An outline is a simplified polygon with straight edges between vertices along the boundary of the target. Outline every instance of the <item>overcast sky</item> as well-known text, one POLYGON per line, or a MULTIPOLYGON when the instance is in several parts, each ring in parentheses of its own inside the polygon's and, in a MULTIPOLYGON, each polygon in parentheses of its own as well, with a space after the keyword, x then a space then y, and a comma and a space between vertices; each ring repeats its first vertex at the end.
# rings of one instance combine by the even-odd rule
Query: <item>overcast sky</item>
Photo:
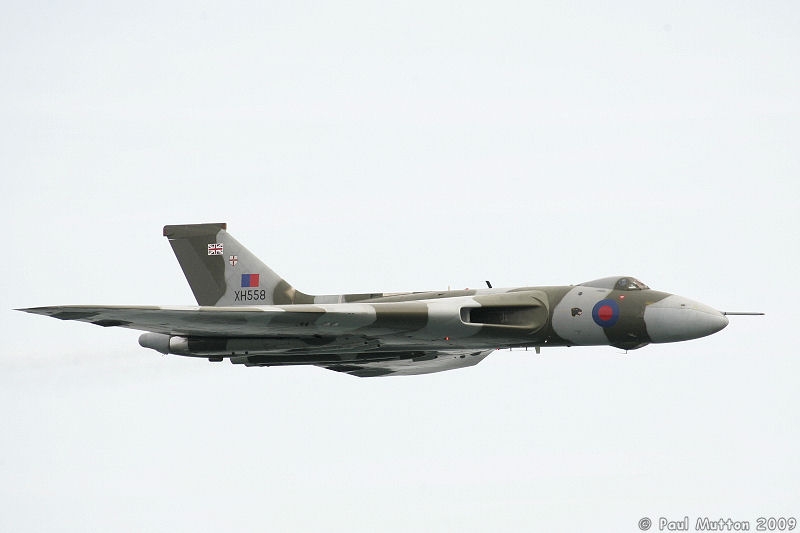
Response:
POLYGON ((800 7, 794 2, 589 3, 569 6, 524 2, 308 2, 190 2, 5 3, 0 21, 0 212, 7 239, 0 313, 0 531, 636 531, 639 518, 800 516, 800 362, 797 354, 800 169, 800 7), (296 287, 310 294, 476 287, 487 278, 497 286, 571 284, 614 274, 635 275, 654 288, 686 296, 723 310, 765 311, 766 317, 733 317, 727 329, 706 339, 644 348, 627 354, 610 347, 545 349, 541 352, 497 352, 473 368, 425 376, 361 379, 312 367, 250 368, 160 354, 137 346, 138 333, 17 313, 11 308, 66 304, 194 304, 192 294, 161 230, 164 224, 226 222, 232 234, 296 287))

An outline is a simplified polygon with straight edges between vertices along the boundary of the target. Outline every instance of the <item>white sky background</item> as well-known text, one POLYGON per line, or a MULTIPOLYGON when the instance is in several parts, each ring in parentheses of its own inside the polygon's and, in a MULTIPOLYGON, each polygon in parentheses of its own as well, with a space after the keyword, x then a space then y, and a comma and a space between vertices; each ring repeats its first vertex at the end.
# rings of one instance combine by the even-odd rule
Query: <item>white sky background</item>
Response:
POLYGON ((83 3, 49 6, 6 3, 0 21, 0 216, 7 235, 0 314, 0 531, 635 531, 638 518, 800 516, 800 363, 796 354, 800 148, 800 7, 794 2, 683 3, 643 7, 637 2, 567 7, 524 3, 236 3, 83 3), (19 314, 10 308, 62 304, 194 304, 192 296, 161 229, 164 224, 225 221, 233 235, 301 290, 318 293, 475 287, 488 278, 497 286, 569 284, 614 274, 633 274, 655 288, 693 298, 723 310, 765 310, 767 317, 734 317, 726 330, 705 339, 622 353, 610 347, 496 353, 472 369, 405 378, 359 379, 311 367, 252 369, 160 354, 138 347, 137 332, 19 314))

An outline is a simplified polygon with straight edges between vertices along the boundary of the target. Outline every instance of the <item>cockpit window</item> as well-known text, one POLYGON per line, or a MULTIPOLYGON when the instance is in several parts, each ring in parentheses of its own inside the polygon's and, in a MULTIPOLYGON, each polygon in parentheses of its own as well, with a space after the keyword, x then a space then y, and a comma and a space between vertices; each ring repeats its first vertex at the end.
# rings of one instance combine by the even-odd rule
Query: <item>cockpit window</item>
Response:
POLYGON ((649 287, 635 278, 623 277, 616 282, 615 289, 625 291, 638 290, 642 290, 649 289, 649 287))
POLYGON ((583 286, 623 291, 644 290, 649 289, 649 287, 637 279, 629 276, 620 278, 614 277, 604 278, 580 284, 583 286))

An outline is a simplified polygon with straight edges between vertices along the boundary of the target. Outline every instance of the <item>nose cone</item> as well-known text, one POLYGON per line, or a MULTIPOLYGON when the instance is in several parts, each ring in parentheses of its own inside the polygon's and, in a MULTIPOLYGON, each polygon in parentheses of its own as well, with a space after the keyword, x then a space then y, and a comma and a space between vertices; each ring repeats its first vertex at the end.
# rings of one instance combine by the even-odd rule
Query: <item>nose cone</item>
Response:
POLYGON ((694 339, 710 335, 726 327, 729 319, 722 313, 706 305, 676 295, 672 295, 660 301, 649 305, 645 309, 644 318, 647 331, 652 342, 657 343, 673 342, 694 339))

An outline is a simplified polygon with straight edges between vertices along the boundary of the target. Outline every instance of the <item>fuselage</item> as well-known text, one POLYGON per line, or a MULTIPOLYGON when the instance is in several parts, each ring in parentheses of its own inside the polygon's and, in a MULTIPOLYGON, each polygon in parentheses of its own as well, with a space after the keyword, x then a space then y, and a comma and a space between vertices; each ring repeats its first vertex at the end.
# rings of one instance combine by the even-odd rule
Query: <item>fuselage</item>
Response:
POLYGON ((651 343, 675 342, 707 336, 725 327, 729 321, 724 314, 706 305, 675 295, 650 289, 633 277, 606 278, 573 286, 550 286, 386 294, 361 294, 318 296, 308 303, 259 307, 265 310, 280 310, 287 320, 265 328, 263 335, 231 336, 224 338, 145 334, 143 345, 154 348, 159 342, 165 352, 194 356, 246 357, 247 361, 269 362, 273 358, 312 351, 325 354, 359 353, 362 358, 380 358, 387 353, 438 350, 486 350, 521 347, 609 345, 628 350, 637 349, 651 343), (307 335, 283 337, 275 326, 306 329, 307 335))
POLYGON ((727 317, 712 307, 680 296, 653 290, 632 277, 622 276, 601 279, 577 285, 486 289, 385 295, 358 300, 382 310, 389 330, 396 328, 403 330, 382 339, 385 347, 388 343, 411 349, 419 343, 429 346, 434 343, 455 348, 475 349, 526 346, 579 346, 610 345, 624 349, 635 349, 651 343, 675 342, 707 336, 724 328, 728 323, 727 317), (401 328, 404 320, 415 327, 401 328))

